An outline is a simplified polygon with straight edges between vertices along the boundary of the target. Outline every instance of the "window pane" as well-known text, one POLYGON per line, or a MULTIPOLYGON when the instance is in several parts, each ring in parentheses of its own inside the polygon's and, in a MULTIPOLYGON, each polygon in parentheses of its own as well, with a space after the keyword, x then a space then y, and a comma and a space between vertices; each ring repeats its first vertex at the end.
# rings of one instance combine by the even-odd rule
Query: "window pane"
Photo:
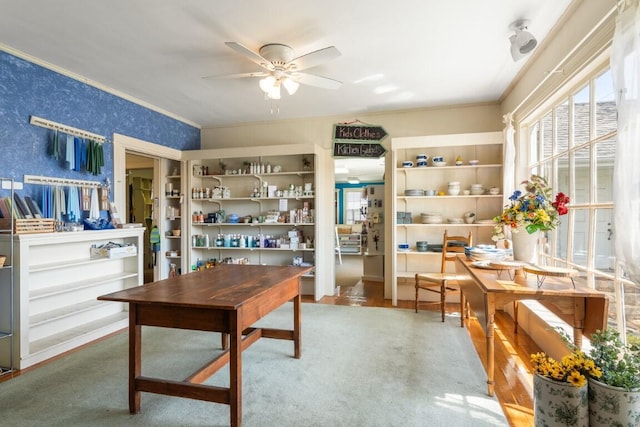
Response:
POLYGON ((556 147, 555 152, 558 153, 568 150, 569 130, 569 120, 568 101, 566 101, 560 105, 556 109, 556 147))
POLYGON ((615 152, 615 139, 609 139, 595 144, 596 160, 596 186, 597 190, 596 195, 597 202, 613 202, 613 171, 615 152))
POLYGON ((542 159, 546 159, 552 156, 552 136, 553 132, 552 125, 552 113, 550 112, 543 117, 541 125, 542 129, 541 136, 542 138, 540 142, 542 145, 542 159))
POLYGON ((575 209, 572 217, 574 222, 573 245, 572 261, 578 265, 586 268, 587 264, 588 235, 589 219, 589 210, 585 209, 575 209))
POLYGON ((615 97, 611 73, 609 69, 595 80, 595 99, 596 122, 595 124, 596 136, 601 136, 617 129, 617 116, 615 102, 615 97))
POLYGON ((596 222, 595 231, 595 241, 594 254, 595 256, 594 265, 596 269, 606 272, 613 272, 615 266, 612 227, 612 209, 597 209, 595 215, 596 222))
POLYGON ((344 196, 346 200, 345 207, 345 224, 355 224, 365 219, 366 205, 366 199, 362 199, 362 189, 345 189, 345 194, 344 196))
POLYGON ((589 86, 586 86, 576 93, 573 98, 574 108, 574 115, 573 119, 574 129, 574 145, 578 145, 585 142, 589 141, 590 137, 590 113, 589 86))
POLYGON ((587 146, 574 152, 574 161, 575 165, 574 172, 574 185, 575 193, 571 201, 572 203, 581 204, 589 203, 590 199, 590 164, 591 152, 590 147, 587 146))
POLYGON ((566 151, 565 154, 561 156, 557 159, 557 182, 552 183, 553 192, 552 197, 555 197, 556 193, 562 192, 566 195, 570 195, 569 178, 570 174, 569 169, 569 156, 566 151))
POLYGON ((625 314, 626 312, 627 342, 631 344, 633 343, 640 344, 640 310, 637 309, 640 307, 640 286, 633 284, 624 284, 624 291, 626 307, 625 314))
POLYGON ((569 217, 568 215, 564 215, 560 217, 560 223, 556 230, 556 257, 564 259, 568 259, 567 252, 567 234, 569 217))

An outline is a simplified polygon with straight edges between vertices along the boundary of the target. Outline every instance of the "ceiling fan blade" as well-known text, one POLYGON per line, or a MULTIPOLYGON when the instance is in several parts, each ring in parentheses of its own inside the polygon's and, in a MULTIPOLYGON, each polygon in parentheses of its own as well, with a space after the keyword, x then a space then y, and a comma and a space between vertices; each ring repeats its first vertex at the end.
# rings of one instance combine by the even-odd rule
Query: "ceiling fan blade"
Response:
POLYGON ((297 82, 304 84, 321 88, 330 89, 338 89, 342 84, 342 82, 329 78, 307 73, 296 73, 290 75, 290 78, 297 82))
POLYGON ((313 67, 324 63, 334 59, 342 55, 335 46, 331 46, 326 48, 315 51, 301 56, 294 59, 289 63, 295 64, 295 70, 299 71, 313 67))
POLYGON ((273 64, 258 54, 241 44, 236 42, 225 42, 226 45, 237 52, 244 56, 248 59, 264 68, 269 70, 273 70, 273 64))
POLYGON ((220 79, 237 79, 242 78, 261 77, 265 77, 270 74, 267 72, 251 72, 247 73, 226 74, 222 75, 215 75, 203 77, 203 79, 209 80, 220 79))

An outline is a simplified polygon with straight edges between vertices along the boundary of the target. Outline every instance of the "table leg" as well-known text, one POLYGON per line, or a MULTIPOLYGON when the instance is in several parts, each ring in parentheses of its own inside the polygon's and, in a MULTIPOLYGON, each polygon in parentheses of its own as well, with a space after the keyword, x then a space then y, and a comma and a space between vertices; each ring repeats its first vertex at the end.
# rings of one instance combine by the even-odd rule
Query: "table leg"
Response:
POLYGON ((294 356, 297 360, 301 358, 301 295, 299 294, 293 298, 294 323, 293 326, 294 356))
POLYGON ((228 349, 229 343, 229 334, 223 332, 222 334, 221 332, 221 346, 222 350, 224 350, 228 349))
POLYGON ((495 354, 494 343, 494 317, 492 313, 488 318, 487 329, 486 343, 487 357, 487 375, 488 395, 493 397, 494 393, 494 358, 495 354))
POLYGON ((134 414, 140 412, 140 404, 141 392, 136 390, 136 380, 141 374, 141 326, 137 324, 137 304, 130 303, 129 314, 129 407, 130 413, 134 414))
POLYGON ((230 373, 230 425, 233 427, 238 427, 242 425, 242 361, 241 357, 242 351, 241 347, 242 343, 242 308, 229 312, 230 319, 230 357, 229 361, 230 373))
POLYGON ((584 331, 584 322, 586 314, 586 298, 574 298, 574 316, 573 325, 574 343, 578 348, 582 348, 582 339, 584 331))
POLYGON ((517 334, 518 332, 518 313, 519 303, 518 301, 514 301, 513 303, 514 317, 514 334, 517 334))
POLYGON ((460 294, 460 327, 464 327, 465 311, 466 300, 462 291, 461 289, 460 294))

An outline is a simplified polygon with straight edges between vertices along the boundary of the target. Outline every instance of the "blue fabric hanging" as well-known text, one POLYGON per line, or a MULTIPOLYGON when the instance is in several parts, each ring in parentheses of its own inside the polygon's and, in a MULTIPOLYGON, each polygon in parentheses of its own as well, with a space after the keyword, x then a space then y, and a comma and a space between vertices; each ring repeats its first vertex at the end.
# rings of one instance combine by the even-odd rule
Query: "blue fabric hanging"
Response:
POLYGON ((75 138, 71 135, 67 135, 66 142, 66 159, 67 165, 70 170, 74 170, 75 166, 75 146, 74 142, 75 138))
POLYGON ((80 210, 80 206, 79 193, 77 187, 71 186, 68 191, 67 202, 67 217, 69 221, 76 222, 81 220, 82 215, 82 211, 80 210))

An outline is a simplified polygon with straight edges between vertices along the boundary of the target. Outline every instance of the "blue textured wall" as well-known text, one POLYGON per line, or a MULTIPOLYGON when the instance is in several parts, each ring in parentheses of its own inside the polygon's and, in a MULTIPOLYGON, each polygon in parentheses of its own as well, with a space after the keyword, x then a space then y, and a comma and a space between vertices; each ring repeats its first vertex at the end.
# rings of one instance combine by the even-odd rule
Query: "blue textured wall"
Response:
MULTIPOLYGON (((47 155, 47 147, 52 131, 29 124, 29 117, 33 115, 104 136, 111 140, 114 132, 180 150, 200 149, 200 130, 194 127, 83 83, 6 53, 0 51, 0 176, 23 181, 23 175, 41 175, 103 182, 106 176, 113 182, 113 143, 104 144, 105 164, 101 175, 95 176, 89 173, 71 171, 64 168, 60 162, 47 155)), ((21 194, 38 197, 40 190, 37 185, 25 185, 25 189, 21 194)))

